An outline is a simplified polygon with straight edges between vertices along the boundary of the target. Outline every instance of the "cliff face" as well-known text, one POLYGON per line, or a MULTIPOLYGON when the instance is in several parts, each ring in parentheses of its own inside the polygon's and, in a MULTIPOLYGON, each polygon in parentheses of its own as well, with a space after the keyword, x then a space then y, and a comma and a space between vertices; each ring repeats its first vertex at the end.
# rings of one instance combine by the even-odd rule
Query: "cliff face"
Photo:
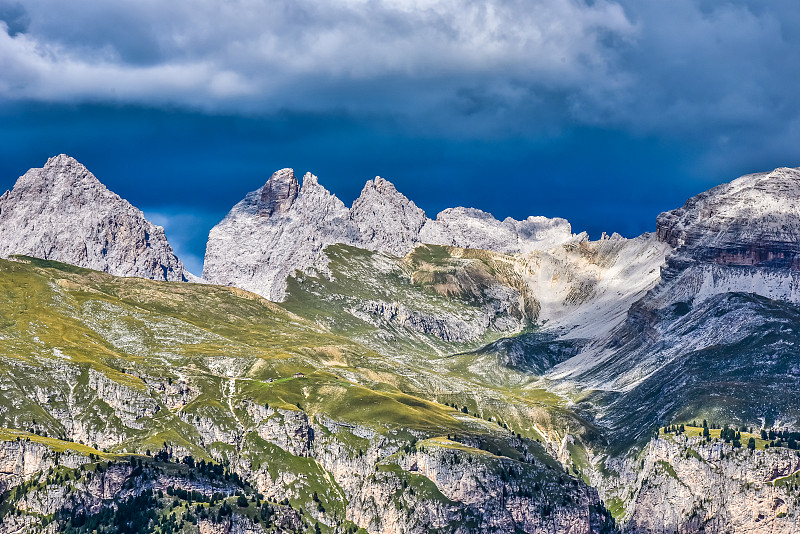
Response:
POLYGON ((57 464, 73 468, 80 466, 89 461, 86 457, 76 453, 58 454, 44 444, 30 441, 23 438, 16 440, 0 441, 0 494, 16 486, 37 474, 51 468, 57 464))
POLYGON ((319 184, 315 176, 306 174, 301 188, 291 169, 284 169, 275 173, 262 188, 249 194, 210 232, 204 265, 203 278, 213 283, 232 285, 260 294, 272 300, 281 300, 285 290, 285 279, 297 269, 306 269, 316 262, 324 246, 333 242, 352 242, 357 235, 349 216, 349 211, 342 202, 319 184))
MULTIPOLYGON (((657 223, 657 241, 676 248, 669 251, 656 283, 625 311, 624 321, 603 335, 593 337, 576 357, 557 366, 549 375, 570 384, 615 391, 636 396, 643 402, 659 402, 658 388, 674 389, 680 396, 680 388, 692 382, 684 374, 693 361, 706 360, 705 367, 739 381, 748 376, 762 376, 761 367, 769 362, 783 360, 780 342, 774 338, 780 330, 791 336, 795 330, 786 315, 795 316, 800 299, 800 275, 796 260, 800 237, 800 169, 779 168, 772 172, 744 176, 692 198, 681 208, 659 215, 657 223), (759 355, 772 354, 765 362, 758 362, 759 355), (727 364, 720 360, 723 352, 728 353, 727 364)), ((791 372, 786 378, 773 374, 774 382, 795 381, 791 372)), ((700 366, 691 373, 713 380, 700 366)), ((670 396, 664 404, 673 404, 670 396)))
POLYGON ((657 234, 660 240, 677 247, 664 272, 664 292, 677 293, 673 301, 694 297, 702 299, 718 293, 737 291, 756 293, 770 298, 798 303, 800 298, 797 287, 800 275, 800 169, 779 168, 771 172, 743 176, 727 184, 721 185, 688 200, 684 207, 660 215, 657 220, 657 234))
POLYGON ((614 532, 614 527, 595 490, 567 475, 551 462, 544 463, 531 455, 527 461, 499 457, 480 449, 442 438, 428 439, 417 442, 411 448, 396 436, 376 432, 370 428, 318 417, 311 421, 300 412, 274 412, 279 417, 268 416, 270 430, 266 432, 262 422, 257 433, 264 441, 312 459, 311 470, 303 475, 277 470, 267 457, 261 466, 247 455, 237 458, 238 466, 256 485, 259 491, 273 500, 306 498, 315 481, 330 477, 336 485, 319 491, 319 498, 326 506, 305 508, 320 524, 333 525, 336 511, 327 504, 333 499, 345 503, 344 512, 348 520, 376 533, 426 533, 432 529, 464 534, 476 532, 614 532))
MULTIPOLYGON (((506 440, 524 452, 517 460, 443 438, 423 439, 410 446, 404 437, 322 417, 311 418, 298 410, 275 410, 250 404, 248 409, 254 426, 240 427, 230 441, 218 441, 208 449, 212 457, 242 475, 269 503, 292 502, 301 507, 300 517, 288 513, 293 508, 277 508, 278 517, 273 522, 286 524, 286 532, 302 532, 309 522, 335 527, 345 520, 375 533, 428 533, 431 529, 460 534, 492 532, 559 533, 587 532, 592 534, 616 531, 595 490, 560 470, 538 447, 507 435, 506 440)), ((100 464, 77 451, 56 454, 44 444, 24 438, 20 441, 0 441, 0 482, 4 490, 20 487, 13 494, 13 509, 20 511, 3 519, 0 532, 10 532, 22 527, 44 530, 43 518, 99 514, 104 508, 121 506, 126 499, 179 488, 205 496, 232 496, 241 489, 226 480, 209 479, 168 463, 126 459, 100 464)), ((262 527, 245 516, 235 514, 229 518, 197 521, 200 532, 263 532, 262 527)))
POLYGON ((102 185, 92 173, 74 159, 63 154, 49 159, 43 168, 30 170, 18 180, 13 189, 0 196, 0 256, 25 255, 60 261, 121 276, 133 276, 157 280, 186 281, 189 276, 167 241, 162 228, 147 221, 143 213, 102 185))
POLYGON ((800 266, 797 255, 800 251, 800 224, 797 219, 800 212, 800 169, 779 168, 771 172, 747 175, 693 197, 681 208, 661 214, 657 220, 657 234, 659 239, 679 248, 678 254, 719 265, 776 267, 797 270, 800 266))
POLYGON ((627 507, 626 532, 641 534, 666 532, 753 533, 795 532, 800 524, 800 517, 797 513, 798 491, 797 480, 794 476, 800 469, 800 457, 796 451, 779 448, 752 451, 719 442, 705 443, 699 438, 670 437, 653 440, 645 450, 634 496, 627 507))
POLYGON ((6 351, 0 357, 0 440, 7 449, 0 452, 4 489, 11 489, 1 511, 5 530, 57 531, 50 521, 65 525, 102 514, 133 514, 128 498, 163 521, 174 514, 212 533, 226 529, 259 532, 253 513, 269 508, 270 525, 278 525, 278 515, 287 513, 285 532, 311 531, 317 523, 342 532, 359 525, 371 532, 427 533, 432 528, 447 532, 607 532, 614 528, 597 495, 580 480, 567 474, 536 439, 519 437, 488 416, 500 413, 521 428, 532 419, 547 421, 547 411, 542 405, 505 399, 483 384, 483 379, 449 372, 442 364, 407 354, 398 373, 398 361, 307 320, 255 295, 220 286, 158 283, 137 278, 119 278, 45 261, 0 261, 0 295, 7 317, 25 317, 2 325, 6 351), (485 399, 492 412, 474 414, 433 401, 438 393, 471 406, 485 399), (217 479, 190 467, 189 455, 221 467, 217 479), (428 398, 407 394, 394 384, 409 376, 428 398), (190 498, 158 495, 172 486, 203 494, 190 498), (249 505, 239 507, 236 491, 244 493, 249 505), (212 507, 207 501, 212 493, 223 493, 212 507), (224 502, 233 508, 232 515, 220 512, 224 502))

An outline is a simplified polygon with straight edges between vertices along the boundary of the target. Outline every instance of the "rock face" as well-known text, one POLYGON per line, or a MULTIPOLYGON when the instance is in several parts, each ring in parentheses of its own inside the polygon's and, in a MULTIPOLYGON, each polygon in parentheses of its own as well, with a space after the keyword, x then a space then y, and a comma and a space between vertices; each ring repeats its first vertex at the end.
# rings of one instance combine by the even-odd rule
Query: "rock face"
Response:
POLYGON ((44 471, 57 464, 72 467, 77 467, 88 461, 84 456, 77 454, 64 454, 59 456, 50 449, 42 444, 23 439, 19 439, 15 441, 0 441, 0 492, 4 492, 30 478, 39 472, 44 471))
POLYGON ((716 294, 737 291, 759 294, 773 299, 799 303, 800 299, 798 288, 800 281, 800 169, 779 168, 771 172, 747 175, 693 197, 682 208, 661 214, 657 221, 657 238, 677 247, 662 275, 663 282, 657 289, 657 296, 661 302, 708 298, 716 294))
MULTIPOLYGON (((556 365, 545 375, 565 391, 593 391, 580 402, 616 443, 604 467, 628 463, 628 469, 617 469, 627 488, 617 494, 626 504, 625 527, 629 532, 793 532, 797 530, 797 492, 793 482, 780 481, 799 469, 797 451, 773 450, 752 452, 694 439, 654 439, 640 456, 613 457, 642 444, 654 428, 671 421, 680 422, 709 417, 740 426, 760 427, 778 421, 793 429, 800 418, 800 408, 794 397, 783 401, 781 393, 798 388, 797 345, 800 341, 800 301, 797 251, 800 244, 800 170, 781 168, 772 172, 745 176, 692 198, 681 208, 658 216, 657 240, 670 248, 656 284, 631 306, 618 326, 590 340, 577 355, 556 365)), ((610 495, 597 483, 605 499, 610 495)))
POLYGON ((237 286, 277 301, 285 298, 286 278, 298 270, 306 272, 313 266, 325 268, 326 260, 322 250, 328 245, 338 243, 403 256, 422 243, 492 250, 507 253, 527 252, 558 245, 574 238, 567 220, 531 217, 521 222, 509 218, 500 222, 489 214, 476 209, 458 208, 445 210, 434 220, 428 219, 423 211, 385 179, 378 177, 368 182, 350 209, 318 183, 316 175, 306 174, 301 188, 291 169, 282 169, 274 174, 262 188, 249 194, 210 232, 202 278, 214 283, 237 286))
POLYGON ((721 442, 704 443, 700 438, 688 438, 682 436, 674 440, 667 438, 653 440, 645 451, 642 470, 638 475, 638 489, 627 510, 629 516, 626 531, 638 534, 657 532, 711 532, 764 533, 796 531, 798 518, 796 511, 797 491, 793 483, 786 483, 800 468, 800 458, 794 451, 783 448, 752 451, 740 448, 736 449, 721 442))
POLYGON ((109 190, 90 172, 74 159, 63 154, 49 159, 43 168, 31 169, 17 181, 13 189, 0 196, 0 257, 18 254, 60 261, 121 276, 130 276, 171 281, 186 281, 189 276, 167 241, 162 228, 147 221, 142 212, 109 190))
POLYGON ((236 286, 259 294, 273 300, 281 300, 285 290, 285 281, 295 270, 308 268, 316 261, 325 245, 338 241, 349 242, 356 240, 356 233, 347 208, 342 202, 319 184, 315 176, 306 174, 301 188, 291 169, 284 169, 275 173, 262 188, 249 194, 233 208, 225 218, 211 230, 205 256, 203 278, 214 283, 236 286))
POLYGON ((522 221, 517 221, 509 217, 502 222, 497 220, 490 214, 478 209, 458 207, 444 210, 438 214, 436 220, 427 220, 420 232, 420 240, 425 243, 449 245, 470 248, 490 250, 508 254, 528 252, 547 249, 563 243, 571 236, 571 227, 565 219, 557 218, 536 217, 532 216, 522 221))
POLYGON ((800 270, 800 169, 779 168, 771 172, 747 175, 707 191, 688 200, 684 207, 660 215, 657 220, 657 234, 659 239, 679 248, 678 254, 721 265, 782 267, 794 270, 800 270))
POLYGON ((372 250, 380 250, 399 256, 404 255, 420 242, 420 231, 427 220, 424 211, 396 190, 393 184, 377 176, 374 181, 368 181, 350 211, 350 217, 358 230, 357 242, 351 244, 372 250))
MULTIPOLYGON (((742 342, 760 337, 780 318, 796 312, 782 303, 796 304, 800 303, 800 180, 800 169, 780 168, 771 172, 747 175, 693 197, 681 208, 661 214, 657 221, 657 240, 675 248, 667 256, 658 282, 627 311, 624 323, 612 331, 597 337, 577 357, 559 365, 550 375, 559 379, 577 379, 582 385, 628 392, 692 352, 707 357, 718 347, 735 347, 742 342), (774 303, 741 294, 765 297, 774 303)), ((737 352, 748 357, 759 350, 738 346, 737 352)), ((786 327, 775 324, 778 331, 786 327)))

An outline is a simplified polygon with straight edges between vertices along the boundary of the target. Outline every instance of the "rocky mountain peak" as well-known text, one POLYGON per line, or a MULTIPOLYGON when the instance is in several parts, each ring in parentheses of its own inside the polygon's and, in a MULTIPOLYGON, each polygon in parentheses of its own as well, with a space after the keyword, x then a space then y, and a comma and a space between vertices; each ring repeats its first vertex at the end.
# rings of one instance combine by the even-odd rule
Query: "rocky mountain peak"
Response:
POLYGON ((274 300, 285 298, 286 279, 297 270, 304 271, 327 263, 323 252, 326 246, 337 243, 404 256, 422 243, 486 249, 507 253, 516 253, 551 247, 576 238, 566 220, 531 217, 522 221, 510 219, 500 222, 488 213, 472 208, 445 209, 434 222, 427 218, 425 212, 387 180, 379 176, 367 182, 350 209, 320 184, 316 175, 307 172, 298 193, 295 175, 289 168, 274 173, 263 188, 247 195, 209 234, 203 276, 211 282, 232 285, 253 291, 274 300), (286 217, 273 217, 279 213, 287 213, 286 217))
POLYGON ((361 210, 368 206, 387 205, 410 213, 417 214, 422 213, 424 216, 424 211, 419 208, 403 194, 397 190, 393 183, 377 175, 374 180, 370 180, 366 182, 358 198, 353 202, 353 210, 361 210))
POLYGON ((276 213, 279 214, 286 213, 291 207, 299 193, 300 185, 294 174, 293 169, 285 168, 274 173, 262 188, 259 201, 259 215, 269 217, 276 213))
POLYGON ((746 266, 761 265, 783 266, 800 269, 800 169, 778 168, 771 172, 745 175, 729 183, 716 187, 689 199, 683 207, 659 215, 657 222, 657 234, 659 239, 681 249, 678 253, 717 264, 746 266))
POLYGON ((361 235, 360 243, 364 248, 386 251, 396 255, 404 255, 419 242, 419 233, 427 219, 424 211, 396 189, 392 183, 380 177, 367 182, 358 198, 354 203, 350 211, 350 218, 356 225, 361 235))
POLYGON ((49 158, 45 165, 37 172, 29 172, 19 178, 15 188, 36 190, 43 193, 56 191, 63 194, 70 195, 75 194, 85 189, 106 189, 86 167, 70 156, 63 154, 53 157, 49 158))
POLYGON ((306 172, 303 178, 302 186, 301 190, 305 190, 305 189, 319 186, 318 177, 310 172, 306 172))
POLYGON ((456 207, 446 209, 438 214, 436 220, 428 220, 421 231, 421 240, 426 243, 450 245, 459 247, 491 250, 508 254, 521 253, 551 248, 574 238, 570 225, 565 219, 540 217, 532 217, 519 221, 509 217, 499 222, 492 214, 473 208, 456 207))
POLYGON ((0 257, 18 254, 60 261, 121 276, 133 276, 160 280, 183 281, 190 276, 167 242, 163 229, 146 220, 143 213, 105 187, 87 168, 71 157, 62 154, 48 160, 42 168, 31 169, 17 181, 13 189, 0 197, 0 257))

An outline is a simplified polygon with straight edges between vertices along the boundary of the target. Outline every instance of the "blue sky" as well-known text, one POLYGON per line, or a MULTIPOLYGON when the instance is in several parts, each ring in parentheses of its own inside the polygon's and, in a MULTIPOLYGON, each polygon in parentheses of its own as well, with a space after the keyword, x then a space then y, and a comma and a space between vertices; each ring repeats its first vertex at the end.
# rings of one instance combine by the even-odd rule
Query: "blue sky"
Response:
POLYGON ((274 170, 287 166, 317 174, 323 184, 349 204, 367 180, 378 174, 389 179, 433 217, 442 208, 467 204, 499 216, 561 215, 596 239, 603 230, 630 236, 653 229, 658 212, 681 205, 687 197, 744 173, 800 164, 800 4, 794 1, 629 0, 394 0, 171 2, 0 0, 0 189, 10 188, 18 176, 59 152, 75 156, 111 188, 165 227, 170 241, 193 272, 200 272, 207 231, 246 193, 260 186, 274 170))

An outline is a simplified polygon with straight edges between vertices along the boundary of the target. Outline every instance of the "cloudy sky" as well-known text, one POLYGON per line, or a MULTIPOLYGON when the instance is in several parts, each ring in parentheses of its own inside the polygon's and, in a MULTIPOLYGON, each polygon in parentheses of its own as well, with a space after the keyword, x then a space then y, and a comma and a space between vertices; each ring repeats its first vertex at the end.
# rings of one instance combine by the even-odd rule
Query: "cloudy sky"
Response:
POLYGON ((479 206, 498 217, 563 216, 596 239, 603 230, 630 236, 654 229, 656 214, 682 204, 687 197, 744 173, 800 164, 800 4, 795 0, 329 0, 228 1, 97 0, 0 0, 0 189, 10 188, 18 176, 62 151, 76 157, 110 187, 166 227, 168 237, 189 267, 199 275, 207 232, 246 192, 260 187, 274 170, 284 167, 316 173, 323 184, 349 204, 367 180, 379 174, 391 180, 431 216, 449 205, 479 206))

